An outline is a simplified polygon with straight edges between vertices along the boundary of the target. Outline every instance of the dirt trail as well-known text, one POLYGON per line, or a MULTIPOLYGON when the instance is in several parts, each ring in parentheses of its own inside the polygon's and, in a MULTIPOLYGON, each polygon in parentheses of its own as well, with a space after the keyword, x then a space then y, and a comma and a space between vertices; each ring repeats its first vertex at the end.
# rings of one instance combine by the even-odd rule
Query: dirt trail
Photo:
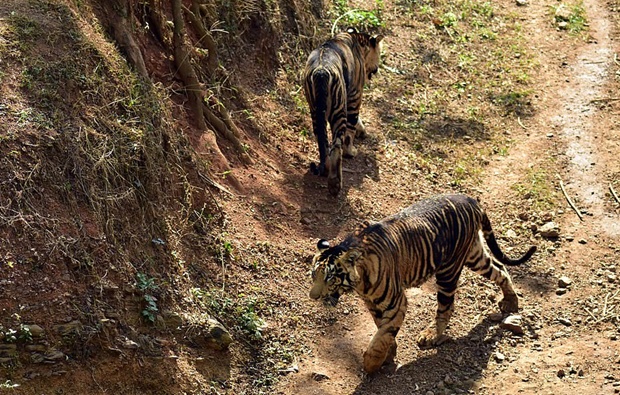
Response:
POLYGON ((586 208, 591 217, 588 221, 590 226, 595 226, 609 236, 620 236, 620 221, 606 209, 605 202, 609 200, 608 187, 609 180, 605 179, 604 170, 607 166, 609 159, 616 160, 618 158, 609 158, 601 130, 607 126, 601 122, 601 116, 597 109, 597 103, 608 100, 603 90, 613 63, 613 51, 610 37, 611 27, 609 20, 605 16, 607 11, 596 2, 587 2, 590 18, 591 43, 578 55, 574 65, 570 67, 568 77, 572 84, 558 92, 558 96, 563 99, 559 113, 551 118, 567 145, 566 152, 570 165, 567 170, 568 188, 586 208))
MULTIPOLYGON (((539 52, 542 71, 536 116, 521 122, 522 130, 512 132, 516 141, 508 156, 495 158, 486 169, 482 198, 484 205, 501 220, 501 208, 512 204, 511 198, 516 192, 509 187, 527 172, 544 165, 549 157, 568 166, 559 174, 571 197, 586 214, 585 221, 580 221, 568 205, 550 215, 562 228, 562 237, 554 243, 544 243, 538 238, 541 249, 532 266, 514 273, 515 282, 522 291, 522 313, 529 331, 524 337, 511 337, 501 332, 487 316, 497 311, 493 303, 470 296, 470 289, 489 286, 473 275, 464 274, 460 301, 449 331, 454 340, 434 350, 418 350, 414 337, 426 325, 434 310, 433 285, 411 292, 408 316, 399 336, 398 360, 401 365, 397 371, 370 378, 361 373, 361 353, 375 330, 360 301, 352 301, 345 308, 346 318, 339 317, 319 327, 311 356, 300 361, 298 374, 286 377, 280 387, 283 394, 356 394, 447 393, 503 394, 613 393, 620 376, 618 369, 618 347, 612 324, 592 324, 582 307, 586 297, 601 300, 610 289, 599 283, 597 277, 606 263, 612 265, 614 253, 608 246, 617 245, 620 234, 620 222, 607 193, 610 171, 607 166, 617 160, 620 149, 614 141, 610 147, 606 137, 613 129, 614 121, 600 111, 600 99, 606 98, 615 43, 610 36, 612 27, 606 7, 595 0, 587 0, 583 2, 588 16, 591 39, 572 52, 541 26, 549 24, 549 4, 530 3, 523 19, 524 31, 531 33, 531 46, 539 52), (556 296, 557 278, 563 274, 569 275, 576 281, 568 295, 556 296), (561 320, 567 317, 573 320, 568 326, 561 320), (532 271, 546 280, 534 279, 532 271), (473 310, 461 304, 474 304, 473 310)), ((492 300, 494 289, 485 293, 492 300)), ((335 315, 343 314, 341 305, 335 315)), ((559 195, 558 179, 554 188, 559 195)))

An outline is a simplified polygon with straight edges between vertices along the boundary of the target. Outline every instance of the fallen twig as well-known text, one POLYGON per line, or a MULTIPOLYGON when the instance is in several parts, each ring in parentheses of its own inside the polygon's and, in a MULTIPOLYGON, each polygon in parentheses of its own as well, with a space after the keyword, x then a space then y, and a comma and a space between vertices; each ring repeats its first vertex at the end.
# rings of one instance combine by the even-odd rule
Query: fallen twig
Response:
POLYGON ((528 130, 528 128, 524 126, 519 116, 517 119, 518 124, 525 130, 528 130))
POLYGON ((620 199, 614 189, 612 185, 612 183, 610 183, 609 186, 610 192, 611 190, 612 195, 615 199, 618 204, 620 204, 620 199))
POLYGON ((614 63, 615 63, 619 66, 620 66, 620 62, 618 61, 618 57, 617 53, 614 53, 614 58, 613 56, 614 63))
POLYGON ((612 98, 602 98, 594 99, 590 100, 589 104, 600 102, 607 102, 616 101, 620 100, 620 98, 614 97, 612 98))
POLYGON ((599 322, 598 321, 597 317, 586 307, 584 305, 584 310, 592 317, 595 323, 599 322))
POLYGON ((576 213, 581 221, 583 221, 583 217, 581 213, 576 207, 568 195, 564 187, 562 180, 558 174, 557 176, 559 180, 560 186, 563 193, 570 206, 576 213))

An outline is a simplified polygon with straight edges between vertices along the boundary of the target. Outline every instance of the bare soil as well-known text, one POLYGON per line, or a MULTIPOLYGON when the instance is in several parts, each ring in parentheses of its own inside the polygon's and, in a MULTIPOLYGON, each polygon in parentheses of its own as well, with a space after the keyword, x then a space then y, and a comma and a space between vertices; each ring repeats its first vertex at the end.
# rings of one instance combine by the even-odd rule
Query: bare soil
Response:
MULTIPOLYGON (((89 337, 69 351, 61 341, 53 345, 64 351, 65 359, 53 364, 2 366, 0 382, 20 384, 16 389, 0 388, 0 392, 83 394, 87 393, 168 394, 192 393, 365 394, 569 394, 610 394, 620 392, 620 279, 616 279, 620 248, 620 205, 609 190, 620 191, 620 63, 619 59, 620 5, 617 0, 584 0, 588 35, 571 35, 554 24, 552 7, 558 2, 528 2, 524 7, 508 0, 493 3, 497 13, 517 15, 529 58, 536 66, 524 86, 531 92, 522 108, 504 114, 488 97, 461 95, 436 99, 442 108, 432 109, 405 133, 394 125, 412 115, 415 106, 435 87, 459 83, 454 71, 435 58, 444 56, 425 47, 425 40, 446 41, 449 34, 438 28, 437 37, 421 37, 400 2, 385 4, 384 18, 388 26, 383 66, 366 91, 361 113, 370 135, 358 144, 360 155, 345 161, 344 188, 337 199, 328 195, 325 180, 309 174, 307 165, 319 155, 310 134, 310 117, 294 107, 294 88, 285 70, 279 70, 272 84, 263 81, 261 64, 243 64, 242 91, 253 115, 253 127, 246 127, 247 144, 256 164, 249 167, 233 162, 234 182, 227 183, 227 174, 215 174, 233 193, 215 192, 226 226, 220 241, 231 242, 231 258, 224 263, 206 256, 185 272, 173 265, 160 268, 169 277, 177 269, 179 282, 168 285, 181 295, 189 282, 206 277, 233 299, 255 295, 263 303, 259 311, 266 323, 263 341, 253 345, 239 340, 227 351, 218 352, 184 344, 180 334, 145 326, 139 317, 125 318, 138 310, 134 296, 118 302, 123 325, 105 333, 110 342, 94 347, 89 337), (414 339, 433 318, 436 304, 433 282, 409 291, 409 311, 398 338, 397 366, 369 377, 362 372, 362 353, 376 328, 356 295, 345 296, 335 310, 310 300, 310 259, 319 238, 339 240, 364 219, 379 219, 431 194, 464 192, 478 198, 487 210, 503 250, 515 257, 533 243, 539 250, 527 264, 509 269, 519 293, 525 335, 515 335, 499 327, 498 288, 472 273, 464 273, 457 297, 455 313, 447 332, 451 339, 436 349, 420 350, 414 339), (537 229, 551 221, 558 223, 560 236, 552 239, 541 237, 537 229), (559 277, 566 276, 573 281, 565 294, 557 294, 559 277), (467 105, 480 109, 485 119, 463 117, 467 105), (134 348, 126 346, 129 334, 145 341, 134 348), (584 219, 567 204, 560 182, 584 219)), ((112 251, 92 277, 82 281, 62 263, 65 256, 37 271, 3 271, 0 280, 0 306, 4 322, 18 314, 47 328, 74 320, 79 312, 97 307, 97 296, 124 286, 123 277, 102 267, 114 263, 112 251), (89 280, 98 290, 92 300, 80 297, 90 293, 89 280)), ((19 90, 19 73, 4 70, 1 104, 17 109, 29 106, 17 96, 7 96, 19 90)), ((28 241, 25 236, 2 231, 2 263, 13 262, 12 249, 28 241)), ((93 218, 80 228, 81 236, 91 244, 104 243, 93 218)), ((203 138, 189 128, 186 132, 196 151, 208 160, 203 138)), ((58 226, 70 228, 73 218, 63 217, 64 207, 49 205, 49 215, 61 219, 58 226)), ((0 108, 0 120, 9 129, 19 124, 0 108)), ((13 9, 0 4, 0 28, 13 9)), ((351 5, 370 9, 376 2, 358 1, 351 5)), ((4 155, 20 144, 13 141, 2 147, 4 155)), ((25 142, 39 141, 24 131, 19 137, 25 142)), ((159 306, 183 307, 166 298, 159 306)), ((502 80, 501 72, 488 78, 502 80)))

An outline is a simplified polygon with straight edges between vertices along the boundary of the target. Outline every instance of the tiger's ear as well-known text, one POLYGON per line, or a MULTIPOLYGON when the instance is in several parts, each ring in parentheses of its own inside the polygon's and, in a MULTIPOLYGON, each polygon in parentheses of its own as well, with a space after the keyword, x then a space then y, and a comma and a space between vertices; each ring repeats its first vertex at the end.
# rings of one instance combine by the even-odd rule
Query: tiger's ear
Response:
POLYGON ((346 31, 346 32, 350 34, 354 34, 358 32, 357 31, 354 27, 348 27, 346 31))
POLYGON ((382 35, 379 35, 372 37, 370 41, 372 46, 375 47, 384 39, 384 36, 382 35))
POLYGON ((327 250, 329 247, 330 249, 329 243, 328 241, 324 239, 320 239, 317 244, 317 249, 321 252, 327 250))

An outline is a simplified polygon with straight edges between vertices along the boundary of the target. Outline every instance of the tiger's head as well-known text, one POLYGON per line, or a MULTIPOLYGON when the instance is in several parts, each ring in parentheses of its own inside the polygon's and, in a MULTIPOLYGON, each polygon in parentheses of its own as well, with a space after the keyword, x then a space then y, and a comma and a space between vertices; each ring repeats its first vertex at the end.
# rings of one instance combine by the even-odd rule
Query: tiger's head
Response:
POLYGON ((384 37, 383 35, 370 36, 370 35, 363 33, 359 33, 354 27, 348 27, 347 32, 356 39, 361 46, 364 59, 364 64, 367 80, 370 80, 373 75, 377 73, 379 67, 381 54, 381 43, 384 37))
POLYGON ((317 245, 318 251, 313 260, 313 266, 312 275, 313 285, 310 291, 310 298, 317 300, 322 299, 325 304, 329 306, 336 306, 341 295, 354 289, 356 284, 357 275, 355 271, 355 262, 362 254, 356 249, 349 249, 341 244, 330 248, 328 241, 321 239, 317 245))

